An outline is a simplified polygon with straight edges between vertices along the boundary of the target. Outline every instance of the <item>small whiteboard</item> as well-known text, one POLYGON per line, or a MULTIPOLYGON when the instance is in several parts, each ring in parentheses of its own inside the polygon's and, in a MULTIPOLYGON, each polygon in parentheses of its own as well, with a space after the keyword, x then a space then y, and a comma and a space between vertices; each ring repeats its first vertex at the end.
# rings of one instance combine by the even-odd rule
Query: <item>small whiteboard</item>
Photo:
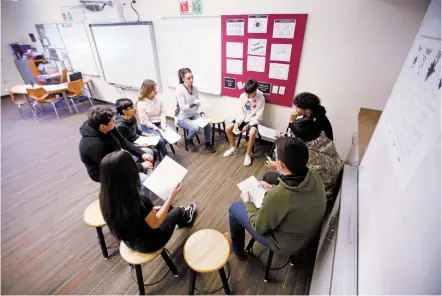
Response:
POLYGON ((78 23, 76 24, 58 24, 58 29, 61 35, 64 45, 69 57, 70 62, 74 71, 78 71, 88 75, 99 75, 97 68, 96 61, 93 54, 87 33, 85 27, 83 23, 78 23))

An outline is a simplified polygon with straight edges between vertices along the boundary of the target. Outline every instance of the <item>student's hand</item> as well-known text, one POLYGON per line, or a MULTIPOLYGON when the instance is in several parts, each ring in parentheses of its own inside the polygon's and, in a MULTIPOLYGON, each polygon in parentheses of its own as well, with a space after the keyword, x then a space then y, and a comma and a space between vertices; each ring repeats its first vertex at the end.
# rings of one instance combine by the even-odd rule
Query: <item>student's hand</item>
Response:
POLYGON ((153 206, 153 211, 158 212, 161 208, 161 206, 155 206, 154 208, 153 206))
POLYGON ((144 162, 140 164, 142 165, 144 170, 152 169, 153 168, 153 164, 151 162, 147 161, 144 162))
POLYGON ((290 115, 289 121, 290 123, 294 122, 299 115, 295 109, 290 115))
POLYGON ((177 184, 173 189, 170 195, 170 198, 175 198, 176 195, 180 192, 182 187, 182 183, 181 182, 177 184))
POLYGON ((143 160, 147 161, 148 162, 153 162, 154 159, 153 156, 146 153, 141 156, 143 160))
POLYGON ((149 137, 154 136, 156 135, 154 134, 143 132, 142 135, 143 136, 149 137))
POLYGON ((195 100, 194 100, 193 104, 197 105, 197 106, 201 104, 201 102, 197 99, 195 100))
POLYGON ((267 191, 271 189, 272 187, 273 186, 264 181, 259 181, 259 186, 263 188, 263 189, 267 191))
POLYGON ((246 132, 249 128, 249 125, 245 125, 242 130, 242 132, 246 132))
POLYGON ((271 161, 267 163, 266 162, 266 166, 274 170, 278 169, 277 168, 277 162, 275 161, 271 161))
POLYGON ((248 191, 243 192, 241 194, 241 198, 244 203, 247 202, 251 201, 250 200, 250 195, 248 191))

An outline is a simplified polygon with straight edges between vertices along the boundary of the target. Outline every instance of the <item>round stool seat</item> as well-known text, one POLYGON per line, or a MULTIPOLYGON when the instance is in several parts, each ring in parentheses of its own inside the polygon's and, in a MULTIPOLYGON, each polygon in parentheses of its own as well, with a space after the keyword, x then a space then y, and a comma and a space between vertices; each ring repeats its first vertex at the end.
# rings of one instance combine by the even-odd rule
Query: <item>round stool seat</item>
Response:
POLYGON ((157 251, 150 253, 143 253, 133 250, 126 246, 124 242, 122 241, 121 240, 119 249, 121 257, 127 262, 131 264, 138 265, 140 265, 148 262, 151 261, 160 255, 161 253, 164 249, 164 247, 157 251))
POLYGON ((87 207, 84 213, 83 218, 86 224, 93 227, 101 227, 106 225, 106 223, 101 212, 100 203, 99 205, 99 200, 96 200, 87 207))
POLYGON ((210 273, 221 269, 227 263, 230 253, 230 245, 225 236, 218 231, 211 229, 205 229, 196 232, 189 237, 184 246, 184 259, 188 266, 193 270, 200 273, 210 273))
POLYGON ((218 118, 208 118, 208 121, 213 124, 216 124, 223 123, 227 120, 224 118, 225 119, 218 118))

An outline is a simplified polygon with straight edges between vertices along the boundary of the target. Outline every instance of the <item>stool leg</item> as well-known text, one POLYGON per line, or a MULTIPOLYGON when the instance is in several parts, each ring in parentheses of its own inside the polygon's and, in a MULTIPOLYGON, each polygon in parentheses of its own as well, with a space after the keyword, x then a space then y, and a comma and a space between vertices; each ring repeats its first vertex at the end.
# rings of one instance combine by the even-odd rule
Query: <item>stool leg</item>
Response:
POLYGON ((175 276, 176 277, 178 277, 178 272, 173 262, 164 249, 161 253, 161 255, 168 266, 169 268, 175 276))
POLYGON ((238 149, 239 147, 242 136, 242 132, 241 132, 238 137, 237 146, 238 149))
POLYGON ((221 125, 222 124, 218 123, 218 131, 220 137, 221 135, 221 125))
POLYGON ((96 227, 96 229, 100 244, 102 252, 103 255, 106 260, 108 259, 108 253, 106 244, 102 230, 102 228, 100 227, 96 227))
POLYGON ((187 294, 191 295, 194 295, 195 284, 196 278, 196 272, 190 268, 189 267, 190 276, 189 289, 189 293, 187 294))
POLYGON ((173 154, 175 154, 175 151, 172 144, 169 143, 169 145, 173 154))
POLYGON ((215 134, 215 124, 212 124, 212 141, 211 145, 214 146, 215 134))
POLYGON ((200 140, 197 134, 196 137, 198 144, 200 144, 200 140))
POLYGON ((293 265, 291 266, 295 265, 295 255, 291 255, 290 258, 290 265, 293 265))
POLYGON ((268 257, 267 262, 265 273, 264 282, 268 282, 269 275, 271 267, 273 256, 274 252, 273 251, 269 249, 269 253, 268 257))
POLYGON ((225 126, 225 122, 223 122, 222 125, 223 125, 223 129, 226 140, 228 143, 228 140, 227 135, 225 131, 226 127, 225 126))
POLYGON ((222 281, 223 287, 226 294, 227 295, 231 294, 230 293, 230 290, 228 282, 224 269, 224 267, 222 267, 219 271, 220 276, 222 281))
POLYGON ((140 295, 145 295, 144 282, 141 267, 141 265, 135 265, 135 267, 139 292, 140 295))
POLYGON ((188 151, 187 140, 187 136, 186 129, 183 128, 184 134, 185 146, 185 150, 188 151))
POLYGON ((246 248, 246 252, 249 253, 250 253, 255 241, 255 239, 253 238, 251 238, 246 248))

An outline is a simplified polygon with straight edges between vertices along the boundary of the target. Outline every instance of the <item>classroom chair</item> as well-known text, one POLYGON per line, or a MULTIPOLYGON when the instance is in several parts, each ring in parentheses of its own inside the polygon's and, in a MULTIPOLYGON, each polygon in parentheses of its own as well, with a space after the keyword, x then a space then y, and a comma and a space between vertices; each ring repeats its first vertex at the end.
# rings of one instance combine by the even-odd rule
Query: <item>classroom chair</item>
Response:
POLYGON ((94 105, 90 97, 85 95, 83 90, 84 88, 84 84, 82 80, 75 80, 77 81, 69 82, 68 85, 68 91, 67 96, 72 102, 77 113, 79 113, 75 103, 74 100, 75 98, 86 97, 87 97, 90 102, 92 106, 94 105))
POLYGON ((88 226, 96 228, 100 246, 102 251, 103 256, 107 261, 108 257, 108 253, 106 244, 102 230, 103 227, 107 225, 102 215, 101 209, 100 207, 99 200, 96 200, 88 206, 84 212, 83 219, 88 226))
MULTIPOLYGON (((257 128, 257 137, 255 137, 255 142, 252 148, 252 153, 256 152, 255 151, 255 144, 257 144, 256 138, 258 138, 258 144, 261 145, 262 145, 261 143, 262 141, 261 136, 257 128)), ((237 147, 238 149, 244 132, 241 132, 238 136, 237 147)), ((249 137, 249 133, 250 129, 248 129, 245 133, 245 137, 246 143, 248 143, 249 137)))
MULTIPOLYGON (((130 264, 131 268, 134 267, 136 272, 137 282, 139 290, 139 295, 145 295, 145 286, 142 272, 141 265, 151 261, 158 257, 158 255, 162 254, 161 255, 172 273, 173 273, 175 277, 178 277, 178 271, 168 253, 168 250, 164 247, 159 250, 155 252, 149 253, 144 253, 138 252, 129 248, 122 240, 120 243, 120 255, 126 262, 130 264)), ((165 278, 163 277, 160 281, 165 278)))
MULTIPOLYGON (((175 124, 177 133, 179 133, 179 128, 182 128, 183 130, 184 140, 185 146, 185 150, 188 151, 188 146, 186 140, 188 131, 184 128, 178 125, 178 121, 176 117, 173 119, 175 120, 175 124)), ((201 144, 198 135, 196 135, 196 137, 198 144, 201 144)))
POLYGON ((7 90, 9 93, 11 99, 14 104, 17 105, 19 113, 21 119, 25 119, 23 117, 22 111, 21 109, 22 105, 29 103, 24 97, 20 97, 16 98, 13 93, 9 90, 7 90))
MULTIPOLYGON (((28 88, 26 89, 29 97, 35 100, 33 104, 34 108, 37 104, 41 104, 43 107, 43 104, 50 103, 53 107, 55 112, 58 119, 59 121, 59 116, 55 103, 56 99, 57 101, 57 96, 55 95, 49 95, 47 91, 43 88, 39 87, 41 88, 28 88)), ((35 114, 38 121, 38 112, 37 108, 34 109, 36 110, 35 114)))

